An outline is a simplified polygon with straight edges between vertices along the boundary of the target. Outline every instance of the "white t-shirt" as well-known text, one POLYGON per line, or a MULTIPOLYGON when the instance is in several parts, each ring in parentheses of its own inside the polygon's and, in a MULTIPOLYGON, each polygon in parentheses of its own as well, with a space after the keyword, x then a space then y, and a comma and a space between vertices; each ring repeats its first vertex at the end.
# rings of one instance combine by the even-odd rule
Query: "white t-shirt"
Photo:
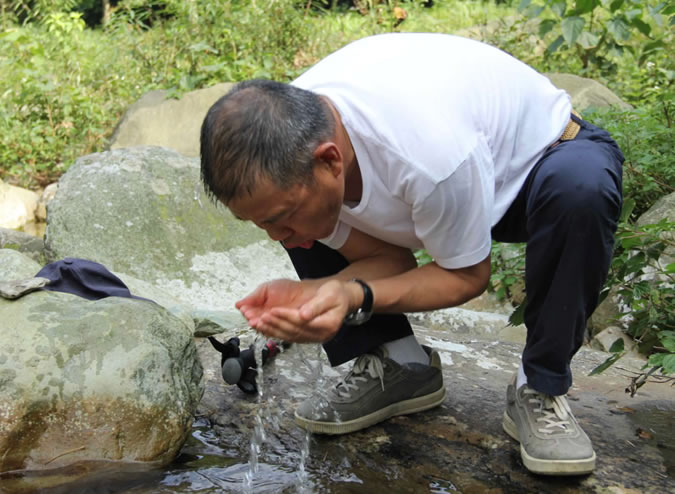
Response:
POLYGON ((488 256, 491 243, 490 230, 501 218, 517 195, 529 172, 548 146, 560 137, 570 117, 571 105, 568 94, 554 87, 546 77, 502 51, 477 41, 443 34, 397 34, 372 36, 352 43, 325 58, 293 82, 297 86, 328 97, 339 112, 354 149, 363 180, 362 198, 357 205, 343 205, 339 221, 331 236, 320 241, 333 248, 341 248, 352 227, 393 244, 415 249, 424 247, 440 266, 451 269, 474 265, 488 256))

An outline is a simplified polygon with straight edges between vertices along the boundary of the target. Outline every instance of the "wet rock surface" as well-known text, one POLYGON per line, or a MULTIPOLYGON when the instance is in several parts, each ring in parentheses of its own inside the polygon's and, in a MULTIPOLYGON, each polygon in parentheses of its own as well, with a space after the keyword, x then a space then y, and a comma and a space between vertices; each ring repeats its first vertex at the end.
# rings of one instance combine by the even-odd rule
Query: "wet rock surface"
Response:
MULTIPOLYGON (((576 381, 568 396, 572 409, 593 442, 598 458, 596 470, 592 475, 580 477, 547 477, 531 475, 521 464, 518 444, 500 429, 507 385, 518 366, 521 344, 467 337, 449 332, 416 328, 419 339, 441 352, 447 396, 441 407, 421 413, 393 418, 366 430, 339 437, 308 435, 293 423, 294 407, 317 390, 317 382, 331 383, 349 367, 331 369, 316 346, 293 346, 264 368, 263 401, 223 382, 220 373, 220 356, 206 340, 199 340, 198 349, 204 367, 206 387, 192 435, 176 461, 163 470, 141 471, 114 469, 87 476, 86 466, 71 467, 83 478, 78 482, 51 488, 48 492, 116 492, 151 493, 292 492, 315 493, 376 493, 388 491, 398 493, 666 493, 675 490, 675 464, 672 438, 675 413, 675 389, 663 384, 647 384, 632 398, 624 392, 630 370, 640 369, 643 361, 626 359, 600 376, 588 377, 588 372, 605 359, 607 354, 584 347, 573 361, 576 381), (250 489, 245 487, 252 434, 261 405, 266 437, 259 458, 260 468, 250 489), (303 445, 310 444, 308 459, 302 461, 303 445), (105 484, 106 491, 95 490, 105 484)), ((3 484, 25 493, 26 478, 3 484)), ((252 342, 250 333, 242 334, 242 345, 252 342)))

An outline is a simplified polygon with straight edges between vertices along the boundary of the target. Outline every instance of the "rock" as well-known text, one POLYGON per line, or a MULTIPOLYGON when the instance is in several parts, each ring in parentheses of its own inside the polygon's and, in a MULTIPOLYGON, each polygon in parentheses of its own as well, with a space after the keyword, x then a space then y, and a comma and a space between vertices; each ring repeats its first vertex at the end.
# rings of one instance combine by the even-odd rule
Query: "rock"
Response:
POLYGON ((507 301, 500 301, 495 294, 487 291, 486 291, 478 297, 466 302, 457 308, 466 309, 479 312, 485 312, 501 314, 509 316, 512 313, 514 309, 511 303, 507 301))
POLYGON ((0 227, 16 229, 21 227, 28 222, 34 221, 35 217, 35 211, 38 200, 38 195, 32 191, 6 184, 0 180, 0 227))
POLYGON ((42 266, 27 256, 17 250, 11 249, 0 249, 0 280, 9 281, 23 279, 33 277, 39 272, 42 266))
MULTIPOLYGON (((286 253, 278 243, 268 241, 263 231, 250 224, 234 219, 226 208, 215 205, 203 192, 200 182, 198 160, 185 157, 172 150, 155 147, 140 147, 116 150, 92 155, 79 159, 60 180, 57 194, 50 204, 45 242, 49 262, 71 256, 99 262, 111 270, 144 281, 177 299, 192 310, 209 312, 212 322, 218 319, 234 326, 218 330, 239 328, 242 320, 235 313, 234 303, 264 281, 275 278, 296 276, 286 253)), ((138 295, 153 299, 141 286, 138 295)), ((213 334, 212 326, 199 334, 213 334)), ((192 314, 200 323, 202 315, 192 314)))
POLYGON ((50 201, 55 197, 58 187, 58 183, 52 183, 47 186, 42 192, 39 199, 35 213, 36 218, 40 221, 45 221, 47 213, 47 206, 50 201))
POLYGON ((190 433, 193 415, 203 392, 202 372, 191 330, 181 321, 156 304, 133 299, 110 297, 97 301, 89 301, 68 293, 38 291, 14 301, 0 300, 0 444, 0 471, 39 470, 92 461, 145 462, 161 466, 173 460, 190 433))
MULTIPOLYGON (((675 222, 675 191, 661 198, 646 212, 637 220, 636 225, 641 226, 657 223, 664 219, 670 222, 675 222)), ((668 241, 669 243, 659 258, 658 261, 659 266, 663 269, 670 264, 675 262, 675 247, 673 244, 675 241, 675 231, 671 230, 663 233, 661 238, 668 241)))
POLYGON ((217 85, 183 94, 180 99, 167 99, 167 91, 163 90, 152 91, 146 94, 128 109, 118 124, 110 140, 109 149, 146 145, 164 146, 175 150, 187 156, 196 157, 200 155, 200 131, 203 119, 211 105, 229 90, 232 84, 222 83, 217 85))
POLYGON ((635 346, 635 342, 621 329, 615 326, 609 326, 594 336, 590 343, 591 347, 602 351, 609 352, 613 344, 620 339, 624 341, 624 348, 628 351, 632 350, 635 346))
POLYGON ((670 222, 675 222, 675 191, 663 197, 654 203, 655 204, 636 221, 637 225, 642 226, 648 224, 653 224, 665 219, 670 222))
MULTIPOLYGON (((630 310, 622 301, 621 296, 617 294, 617 289, 612 289, 607 297, 598 307, 591 318, 591 334, 595 335, 609 325, 617 324, 621 317, 627 314, 630 310)), ((670 222, 675 222, 675 192, 661 198, 635 222, 639 226, 657 223, 664 219, 670 222)), ((670 242, 660 256, 658 260, 658 265, 662 270, 675 261, 675 248, 672 244, 675 239, 675 232, 671 231, 662 233, 664 239, 670 242)), ((657 277, 653 266, 646 266, 642 279, 657 283, 657 277)), ((667 283, 658 289, 666 288, 669 280, 665 275, 658 277, 658 282, 667 283)))
POLYGON ((555 86, 568 92, 571 97, 574 109, 580 112, 590 107, 598 108, 612 106, 616 106, 623 109, 629 109, 633 107, 622 100, 610 90, 595 80, 590 79, 571 74, 557 73, 547 73, 546 75, 555 86))
POLYGON ((10 229, 0 228, 0 249, 13 249, 23 253, 35 261, 42 262, 44 255, 44 242, 42 238, 39 238, 29 234, 10 229))
MULTIPOLYGON (((420 326, 435 330, 449 331, 457 335, 478 335, 484 337, 497 339, 498 335, 509 327, 508 315, 486 312, 482 312, 459 308, 451 308, 427 312, 406 314, 411 322, 420 326)), ((506 330, 510 341, 520 341, 526 332, 525 326, 521 325, 515 329, 506 330)))
POLYGON ((675 387, 649 382, 632 398, 624 392, 627 373, 641 368, 644 361, 623 357, 620 368, 612 367, 599 376, 588 377, 588 373, 607 358, 608 354, 584 347, 573 360, 574 384, 569 393, 569 403, 578 420, 593 442, 598 459, 594 474, 576 478, 555 478, 529 474, 522 465, 518 443, 503 432, 501 423, 506 401, 505 390, 518 368, 522 345, 482 337, 481 333, 468 334, 414 327, 418 339, 440 351, 447 397, 440 407, 414 414, 393 418, 365 430, 342 436, 307 435, 293 423, 294 409, 304 400, 332 384, 350 368, 349 364, 330 369, 323 354, 315 345, 293 345, 264 368, 264 397, 261 401, 225 384, 220 374, 220 357, 207 341, 198 344, 208 385, 198 413, 206 418, 197 429, 206 444, 195 442, 185 452, 196 457, 225 442, 238 453, 239 465, 217 474, 208 460, 192 467, 194 478, 204 479, 204 489, 236 490, 245 473, 252 432, 261 409, 266 435, 258 461, 261 469, 256 479, 269 485, 275 481, 276 492, 294 491, 302 471, 308 476, 306 483, 313 491, 380 492, 383 485, 392 486, 393 492, 535 493, 566 492, 597 494, 609 489, 656 494, 672 491, 672 448, 675 387), (656 431, 652 440, 637 437, 639 429, 656 431), (661 417, 649 422, 659 406, 661 417), (653 426, 663 420, 660 430, 653 426))
POLYGON ((151 300, 161 306, 179 319, 194 333, 195 328, 195 324, 192 313, 192 308, 171 295, 171 294, 144 281, 123 273, 112 272, 113 274, 122 280, 124 284, 128 287, 131 294, 151 300))

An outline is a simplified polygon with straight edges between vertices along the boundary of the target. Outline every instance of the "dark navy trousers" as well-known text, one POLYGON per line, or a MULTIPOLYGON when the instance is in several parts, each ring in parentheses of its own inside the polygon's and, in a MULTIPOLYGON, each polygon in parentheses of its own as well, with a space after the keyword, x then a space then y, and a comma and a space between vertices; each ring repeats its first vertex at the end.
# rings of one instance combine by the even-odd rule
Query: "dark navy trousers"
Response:
MULTIPOLYGON (((528 382, 535 390, 553 395, 564 395, 572 384, 570 361, 583 342, 586 322, 597 305, 599 293, 606 278, 613 250, 615 232, 622 205, 622 166, 624 158, 617 145, 607 132, 585 121, 573 117, 582 127, 575 140, 563 142, 549 149, 536 164, 516 198, 504 216, 492 230, 492 239, 502 242, 526 242, 526 289, 528 301, 525 311, 527 339, 522 359, 528 382)), ((404 314, 374 314, 368 323, 355 327, 343 326, 334 339, 323 345, 332 366, 338 365, 369 351, 382 344, 412 334, 411 326, 404 314)), ((288 251, 300 279, 333 275, 349 264, 338 252, 316 242, 311 249, 294 248, 288 251)))

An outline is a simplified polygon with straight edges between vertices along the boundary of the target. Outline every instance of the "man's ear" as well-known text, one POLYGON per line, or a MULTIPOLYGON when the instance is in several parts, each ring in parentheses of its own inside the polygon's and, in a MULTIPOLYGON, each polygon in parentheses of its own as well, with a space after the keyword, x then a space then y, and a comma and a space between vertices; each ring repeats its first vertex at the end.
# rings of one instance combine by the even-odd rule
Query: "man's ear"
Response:
POLYGON ((315 149, 313 154, 315 162, 318 164, 323 164, 327 166, 335 177, 339 176, 343 171, 343 157, 337 144, 331 141, 325 141, 318 145, 315 149))

